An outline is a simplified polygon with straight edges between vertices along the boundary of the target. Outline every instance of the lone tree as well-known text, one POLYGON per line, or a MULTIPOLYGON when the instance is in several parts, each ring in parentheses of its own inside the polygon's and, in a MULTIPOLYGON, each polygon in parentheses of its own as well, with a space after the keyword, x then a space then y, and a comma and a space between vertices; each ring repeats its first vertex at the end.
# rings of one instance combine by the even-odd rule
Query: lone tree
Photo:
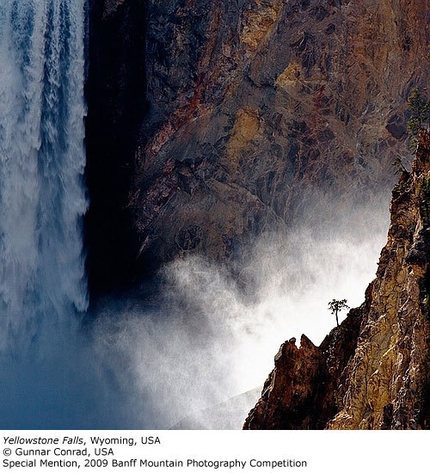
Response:
POLYGON ((347 301, 346 299, 340 300, 333 299, 332 301, 328 303, 328 307, 331 312, 331 313, 335 315, 336 319, 337 326, 339 326, 338 315, 338 313, 344 309, 349 309, 349 307, 346 303, 347 301))

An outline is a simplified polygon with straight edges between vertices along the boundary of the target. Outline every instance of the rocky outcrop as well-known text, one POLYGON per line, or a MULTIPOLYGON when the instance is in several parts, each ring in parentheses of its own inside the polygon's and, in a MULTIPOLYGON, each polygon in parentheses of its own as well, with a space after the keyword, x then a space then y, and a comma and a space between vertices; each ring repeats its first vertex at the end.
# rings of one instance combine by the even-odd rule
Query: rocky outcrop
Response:
POLYGON ((429 363, 430 333, 430 276, 430 132, 421 129, 418 139, 418 149, 411 173, 404 171, 392 193, 391 220, 387 243, 381 253, 376 279, 368 287, 363 305, 359 308, 351 310, 345 321, 328 335, 318 348, 303 336, 299 349, 293 340, 285 343, 275 359, 275 367, 265 384, 261 398, 245 422, 245 429, 299 429, 316 428, 341 429, 430 429, 430 367, 429 363))
POLYGON ((264 385, 260 399, 247 418, 244 429, 322 429, 331 418, 335 415, 338 403, 336 392, 338 385, 347 364, 355 349, 361 320, 361 313, 360 309, 354 309, 339 329, 335 329, 323 342, 318 348, 303 334, 298 348, 294 338, 284 343, 275 357, 275 368, 269 376, 264 385))

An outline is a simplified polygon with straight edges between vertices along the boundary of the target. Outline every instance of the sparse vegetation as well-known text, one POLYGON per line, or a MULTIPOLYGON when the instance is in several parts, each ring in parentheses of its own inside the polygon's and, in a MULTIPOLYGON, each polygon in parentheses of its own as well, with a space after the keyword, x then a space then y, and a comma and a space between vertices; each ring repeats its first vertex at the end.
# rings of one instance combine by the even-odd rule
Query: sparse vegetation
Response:
POLYGON ((397 156, 392 163, 392 164, 395 169, 395 174, 406 173, 408 172, 404 165, 402 160, 400 156, 397 156))
POLYGON ((417 141, 417 135, 420 128, 425 127, 429 128, 430 120, 430 101, 418 88, 414 88, 408 98, 410 117, 407 124, 407 128, 410 139, 409 143, 409 147, 412 152, 416 151, 417 141))
POLYGON ((338 314, 344 309, 346 310, 350 308, 347 304, 346 305, 347 301, 346 299, 339 300, 333 299, 332 301, 328 303, 328 307, 332 314, 335 315, 336 319, 337 326, 339 326, 338 314))

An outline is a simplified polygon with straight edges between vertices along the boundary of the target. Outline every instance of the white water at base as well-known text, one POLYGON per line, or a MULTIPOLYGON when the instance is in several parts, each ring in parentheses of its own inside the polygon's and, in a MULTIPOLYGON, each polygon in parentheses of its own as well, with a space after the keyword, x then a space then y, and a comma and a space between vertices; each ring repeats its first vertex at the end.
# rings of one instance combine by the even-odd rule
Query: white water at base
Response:
POLYGON ((2 353, 22 352, 31 340, 35 340, 47 332, 42 326, 51 325, 64 328, 64 323, 72 323, 74 313, 85 311, 88 305, 82 251, 82 218, 87 206, 83 177, 85 162, 84 139, 84 124, 85 106, 83 89, 84 83, 84 0, 2 0, 0 7, 0 288, 0 349, 2 353))

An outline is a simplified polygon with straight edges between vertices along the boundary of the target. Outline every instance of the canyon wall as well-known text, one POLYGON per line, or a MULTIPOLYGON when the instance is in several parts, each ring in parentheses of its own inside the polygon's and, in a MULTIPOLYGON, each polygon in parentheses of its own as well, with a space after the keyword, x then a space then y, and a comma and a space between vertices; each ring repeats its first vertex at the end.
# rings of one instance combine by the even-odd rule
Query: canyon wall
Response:
POLYGON ((429 304, 430 220, 430 132, 421 130, 417 155, 410 172, 404 171, 393 191, 391 207, 391 222, 386 246, 382 250, 376 277, 367 289, 364 303, 359 308, 351 310, 344 322, 327 336, 319 347, 314 346, 303 334, 299 348, 292 339, 282 345, 275 359, 275 367, 266 382, 260 399, 245 421, 245 429, 428 429, 430 425, 430 385, 429 354, 430 332, 429 304))
POLYGON ((147 4, 146 67, 148 114, 141 128, 141 141, 136 151, 136 172, 130 200, 142 264, 156 267, 179 256, 199 253, 228 265, 249 256, 249 242, 262 233, 287 230, 297 225, 308 226, 317 231, 330 231, 334 221, 342 220, 338 214, 348 215, 380 205, 381 194, 387 203, 394 179, 391 164, 398 154, 404 155, 406 132, 406 100, 412 88, 426 83, 429 8, 425 1, 409 2, 367 0, 363 2, 254 0, 214 3, 207 0, 157 2, 148 0, 147 4))
POLYGON ((413 86, 425 86, 429 31, 429 9, 426 1, 406 2, 395 0, 352 2, 337 0, 245 0, 213 3, 208 0, 172 0, 162 3, 151 0, 92 0, 90 23, 87 138, 89 187, 92 206, 87 221, 91 280, 109 280, 109 274, 147 273, 176 257, 199 253, 230 266, 248 256, 249 244, 257 235, 305 224, 318 230, 339 217, 339 206, 333 203, 341 199, 343 215, 380 204, 381 194, 385 200, 394 181, 390 162, 404 150, 406 100, 413 86))

